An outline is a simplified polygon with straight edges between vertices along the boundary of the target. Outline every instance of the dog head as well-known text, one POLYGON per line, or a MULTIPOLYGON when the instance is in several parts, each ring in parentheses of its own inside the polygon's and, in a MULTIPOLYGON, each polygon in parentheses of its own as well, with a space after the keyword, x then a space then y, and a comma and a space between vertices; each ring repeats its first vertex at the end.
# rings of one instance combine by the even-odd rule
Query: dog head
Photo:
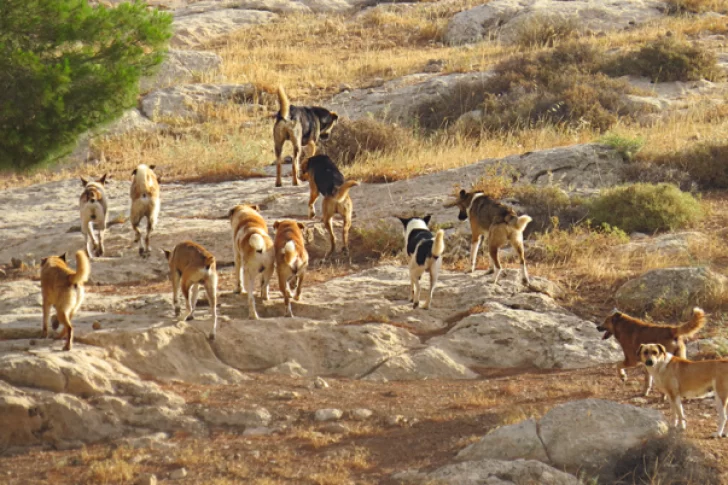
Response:
POLYGON ((172 251, 165 249, 163 249, 163 251, 168 262, 170 260, 172 253, 172 251))
POLYGON ((315 115, 319 120, 319 138, 322 140, 326 140, 329 138, 331 131, 335 125, 338 119, 338 115, 334 112, 321 107, 313 107, 312 109, 315 115))
POLYGON ((404 229, 405 245, 407 244, 407 240, 409 236, 410 232, 416 229, 421 229, 428 230, 428 225, 431 219, 431 215, 427 215, 421 218, 417 217, 406 218, 396 217, 403 223, 404 229))
POLYGON ((309 161, 311 157, 306 157, 308 158, 303 159, 300 165, 298 174, 299 178, 303 181, 308 181, 309 179, 309 161))
POLYGON ((648 367, 651 367, 655 365, 659 362, 663 361, 667 358, 668 354, 665 348, 662 344, 641 344, 637 351, 640 361, 648 367))
POLYGON ((596 327, 598 331, 605 332, 603 339, 607 339, 611 337, 615 332, 615 324, 621 319, 622 313, 615 308, 614 308, 611 314, 605 318, 603 322, 596 327))
POLYGON ((238 213, 247 211, 251 211, 260 212, 260 207, 256 204, 238 204, 229 210, 228 214, 228 218, 231 219, 238 213))
MULTIPOLYGON (((104 186, 108 175, 108 173, 105 173, 102 177, 96 180, 96 183, 101 185, 104 186)), ((90 182, 89 180, 82 176, 80 178, 83 187, 86 187, 90 182)))
POLYGON ((66 262, 66 254, 65 252, 60 255, 56 256, 48 256, 50 257, 41 258, 41 266, 44 266, 45 264, 50 262, 55 259, 62 260, 60 261, 66 262))
POLYGON ((467 192, 464 190, 460 190, 456 200, 449 202, 444 205, 445 208, 454 207, 458 207, 459 210, 458 219, 462 221, 466 220, 468 217, 468 210, 472 203, 474 197, 479 194, 484 194, 480 191, 467 192))

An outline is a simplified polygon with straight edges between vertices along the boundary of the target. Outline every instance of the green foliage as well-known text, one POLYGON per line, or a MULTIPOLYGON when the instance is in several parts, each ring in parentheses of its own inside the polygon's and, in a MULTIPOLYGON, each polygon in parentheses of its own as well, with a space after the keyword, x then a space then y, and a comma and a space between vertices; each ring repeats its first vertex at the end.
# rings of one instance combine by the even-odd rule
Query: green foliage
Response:
POLYGON ((714 81, 723 77, 722 71, 717 65, 717 59, 713 53, 701 47, 677 40, 671 37, 665 37, 647 44, 636 51, 620 56, 615 57, 604 66, 604 71, 612 75, 635 75, 648 77, 654 82, 689 81, 704 79, 714 81))
POLYGON ((675 186, 668 184, 636 184, 632 185, 616 187, 604 190, 600 195, 589 203, 591 217, 598 224, 605 223, 619 228, 628 233, 637 232, 653 233, 657 231, 672 230, 688 226, 703 218, 703 211, 699 201, 689 193, 683 192, 675 186))
POLYGON ((361 160, 366 154, 384 154, 391 153, 412 145, 414 140, 411 132, 401 127, 375 120, 366 118, 357 120, 341 120, 332 131, 330 137, 322 146, 322 151, 331 157, 339 165, 349 165, 361 160))
POLYGON ((0 5, 0 134, 0 168, 24 169, 48 159, 72 143, 80 133, 96 125, 113 119, 136 102, 139 78, 162 61, 171 32, 172 16, 149 9, 141 2, 119 4, 116 8, 91 7, 86 0, 1 0, 0 5))
POLYGON ((687 173, 691 180, 695 182, 703 189, 728 189, 728 143, 702 143, 690 147, 682 151, 662 155, 649 160, 650 163, 665 170, 675 170, 687 173))
POLYGON ((625 161, 631 161, 644 145, 644 140, 642 137, 634 138, 629 138, 621 136, 617 134, 610 133, 603 136, 599 139, 599 143, 610 147, 620 154, 625 161))

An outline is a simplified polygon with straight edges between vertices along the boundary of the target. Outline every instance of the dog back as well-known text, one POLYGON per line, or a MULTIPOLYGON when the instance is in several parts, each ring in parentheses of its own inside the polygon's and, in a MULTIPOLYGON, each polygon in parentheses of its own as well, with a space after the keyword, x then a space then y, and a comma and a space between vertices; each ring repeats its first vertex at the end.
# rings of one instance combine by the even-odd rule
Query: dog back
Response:
POLYGON ((268 251, 273 246, 273 242, 268 233, 267 225, 264 219, 254 208, 243 205, 239 205, 232 209, 231 223, 233 228, 236 243, 240 250, 245 254, 268 251))
POLYGON ((491 198, 485 195, 481 195, 473 199, 469 211, 469 217, 476 220, 480 227, 487 229, 494 225, 510 222, 513 219, 518 217, 514 209, 491 198))
POLYGON ((175 246, 170 259, 170 270, 182 273, 188 268, 195 268, 215 271, 216 261, 214 255, 200 245, 192 241, 184 241, 175 246))
POLYGON ((141 199, 158 199, 159 195, 159 186, 157 178, 152 168, 144 164, 139 164, 132 173, 133 177, 130 192, 131 199, 134 201, 141 199))
POLYGON ((291 265, 292 261, 286 261, 286 245, 292 242, 295 249, 295 254, 304 264, 308 262, 308 254, 306 250, 302 233, 298 222, 290 220, 276 221, 276 229, 274 245, 276 253, 276 259, 280 268, 282 263, 291 265))
POLYGON ((331 197, 335 195, 339 189, 345 182, 343 174, 339 170, 331 158, 326 155, 315 155, 307 160, 307 164, 306 169, 310 177, 312 176, 318 190, 325 197, 331 197))

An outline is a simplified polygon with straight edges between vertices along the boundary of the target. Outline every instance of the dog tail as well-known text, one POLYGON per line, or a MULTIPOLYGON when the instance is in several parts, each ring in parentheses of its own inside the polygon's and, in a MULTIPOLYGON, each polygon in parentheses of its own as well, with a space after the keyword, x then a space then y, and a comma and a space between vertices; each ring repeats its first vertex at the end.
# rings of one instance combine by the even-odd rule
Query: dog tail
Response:
POLYGON ((344 182, 344 183, 338 190, 335 196, 336 202, 342 202, 347 196, 350 189, 355 186, 359 186, 360 184, 358 181, 352 180, 344 182))
POLYGON ((287 266, 292 266, 296 260, 297 256, 296 246, 294 240, 289 240, 285 245, 282 251, 284 255, 284 260, 287 266))
POLYGON ((696 333, 704 326, 705 322, 705 314, 703 310, 698 307, 693 308, 692 317, 690 321, 676 328, 676 336, 683 336, 690 337, 696 333))
POLYGON ((265 248, 265 241, 263 237, 257 233, 253 233, 249 239, 249 243, 258 253, 262 253, 265 248))
POLYGON ((282 119, 288 120, 290 113, 290 102, 281 84, 280 86, 279 84, 277 92, 280 107, 279 108, 279 114, 282 119))
POLYGON ((522 232, 525 228, 532 220, 531 216, 525 215, 515 218, 511 219, 507 222, 517 230, 517 231, 522 232))
POLYGON ((76 258, 77 268, 75 273, 69 275, 68 280, 71 285, 75 285, 82 284, 87 282, 90 274, 90 265, 88 257, 85 251, 81 250, 76 252, 76 258))
POLYGON ((433 257, 437 258, 441 256, 444 252, 445 248, 444 237, 444 230, 441 229, 437 231, 432 249, 432 253, 433 257))

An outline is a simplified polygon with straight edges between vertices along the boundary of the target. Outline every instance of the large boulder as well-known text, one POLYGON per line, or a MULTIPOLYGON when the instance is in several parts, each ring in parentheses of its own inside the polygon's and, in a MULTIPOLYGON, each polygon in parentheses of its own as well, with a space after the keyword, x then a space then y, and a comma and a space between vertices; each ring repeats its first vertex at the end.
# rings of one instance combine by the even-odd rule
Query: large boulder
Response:
POLYGON ((236 85, 195 84, 167 88, 150 93, 141 99, 141 111, 145 116, 153 121, 159 122, 179 120, 199 122, 204 120, 204 116, 198 112, 199 108, 206 104, 216 104, 232 102, 241 104, 254 102, 257 98, 258 92, 254 85, 250 84, 236 85))
POLYGON ((174 34, 171 41, 172 46, 185 49, 193 49, 198 48, 214 40, 241 29, 255 25, 265 24, 277 18, 276 14, 267 11, 247 9, 236 9, 229 8, 219 10, 209 11, 199 14, 176 18, 173 24, 174 34))
POLYGON ((523 31, 537 28, 535 24, 546 22, 567 22, 582 32, 590 31, 596 33, 623 29, 655 19, 663 15, 665 3, 655 0, 573 0, 569 1, 551 0, 494 0, 483 5, 456 14, 449 22, 444 37, 445 42, 453 44, 471 43, 491 39, 496 39, 506 44, 516 42, 523 31))
POLYGON ((140 79, 140 91, 145 92, 174 85, 185 84, 195 81, 201 76, 205 76, 208 82, 210 75, 216 73, 222 65, 222 59, 218 54, 211 52, 170 49, 164 61, 153 76, 140 79))
POLYGON ((391 380, 427 379, 437 378, 442 379, 476 379, 478 375, 440 349, 432 348, 427 348, 422 350, 401 354, 390 358, 364 378, 371 380, 380 380, 384 379, 391 380))
POLYGON ((488 303, 488 311, 466 317, 445 335, 431 339, 430 344, 470 365, 504 368, 579 368, 618 360, 619 353, 616 345, 605 346, 601 336, 592 322, 583 320, 570 313, 558 312, 545 314, 537 311, 510 308, 496 303, 488 303))
POLYGON ((594 471, 600 470, 615 453, 623 452, 647 439, 663 435, 668 431, 668 425, 659 411, 598 399, 587 399, 563 404, 551 409, 539 422, 539 435, 546 449, 551 465, 576 471, 582 469, 594 471))
POLYGON ((696 268, 682 267, 680 268, 667 268, 651 270, 641 276, 626 283, 618 289, 615 296, 618 306, 622 310, 640 315, 655 310, 670 310, 681 309, 688 313, 693 306, 702 305, 718 300, 728 291, 728 278, 705 267, 696 268))
POLYGON ((648 256, 658 256, 672 260, 676 258, 687 258, 696 253, 695 248, 708 242, 708 237, 701 233, 695 232, 683 232, 679 233, 670 233, 651 238, 646 237, 642 239, 638 239, 614 248, 615 253, 631 258, 648 256))
POLYGON ((462 450, 457 455, 457 461, 472 461, 485 459, 508 460, 524 459, 529 460, 536 460, 547 463, 549 459, 538 433, 538 425, 535 419, 529 419, 513 425, 500 427, 462 450))
POLYGON ((545 485, 577 485, 581 482, 574 476, 558 470, 538 461, 528 460, 506 461, 486 459, 482 460, 471 461, 442 467, 430 473, 416 472, 399 473, 394 476, 400 483, 413 484, 419 484, 430 483, 440 485, 530 485, 534 484, 545 485))

